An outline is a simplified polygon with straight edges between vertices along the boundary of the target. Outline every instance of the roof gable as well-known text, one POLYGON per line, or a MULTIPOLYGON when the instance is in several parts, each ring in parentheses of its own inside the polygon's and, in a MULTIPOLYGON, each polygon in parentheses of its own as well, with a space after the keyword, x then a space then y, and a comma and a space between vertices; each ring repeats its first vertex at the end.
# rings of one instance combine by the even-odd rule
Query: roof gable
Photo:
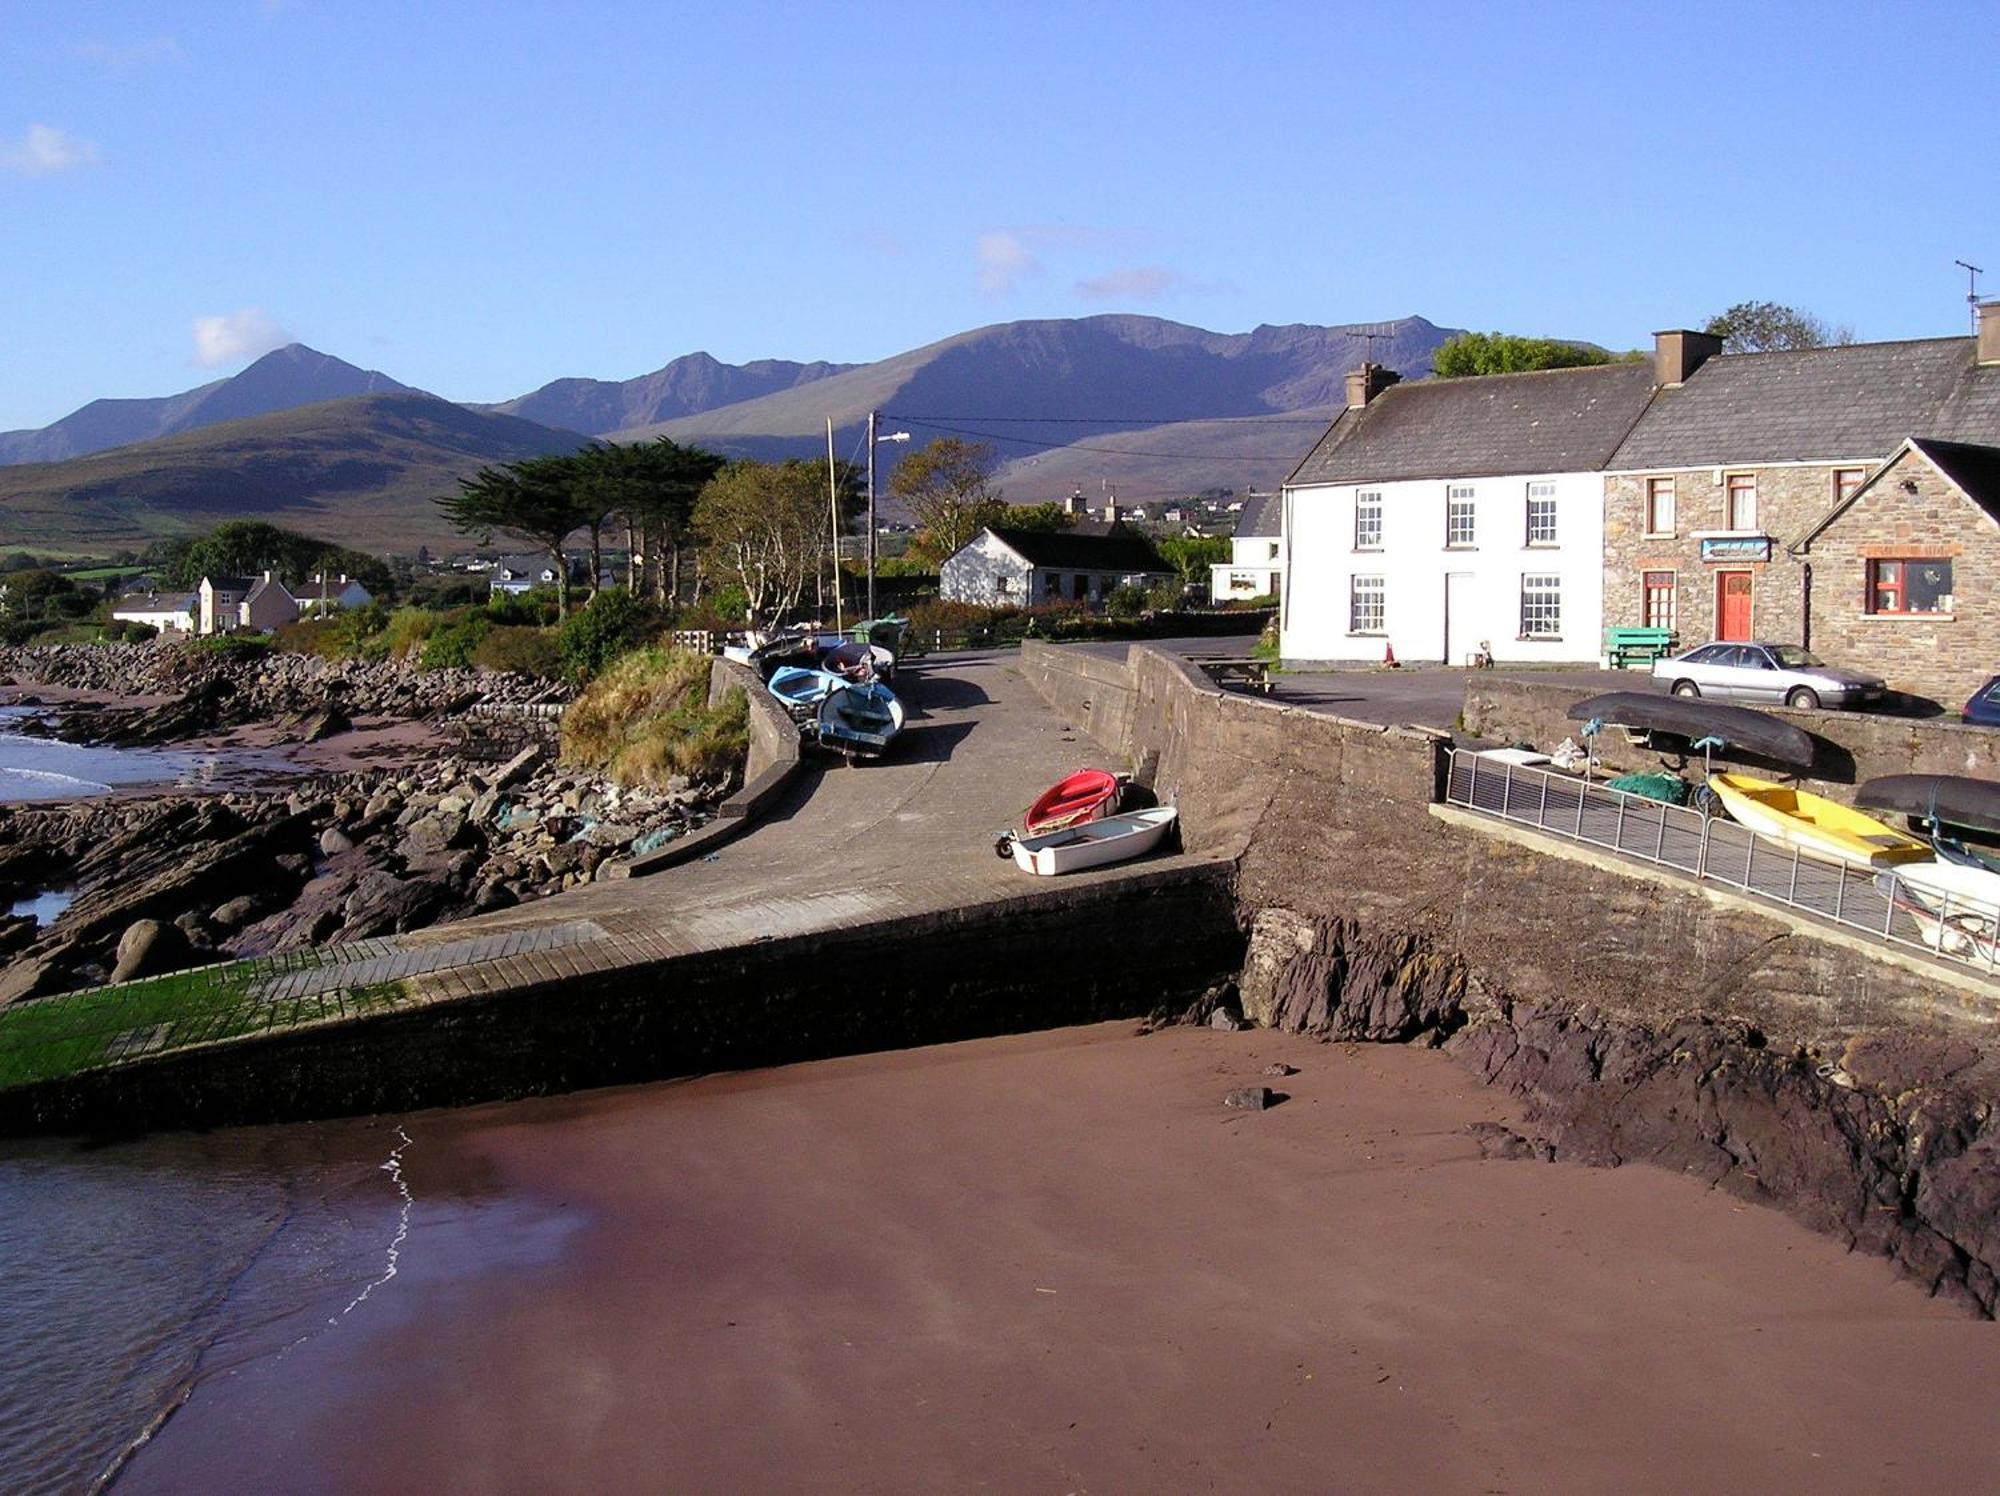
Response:
POLYGON ((1911 455, 1929 464, 1948 483, 1996 524, 2000 524, 2000 447, 1955 442, 1933 438, 1908 438, 1902 442, 1891 456, 1848 497, 1836 505, 1789 548, 1795 554, 1804 553, 1819 535, 1902 466, 1904 457, 1911 455))
POLYGON ((1578 368, 1421 381, 1393 386, 1362 408, 1343 412, 1289 479, 1290 486, 1583 471, 1602 469, 1644 411, 1655 390, 1651 363, 1618 363, 1578 368))

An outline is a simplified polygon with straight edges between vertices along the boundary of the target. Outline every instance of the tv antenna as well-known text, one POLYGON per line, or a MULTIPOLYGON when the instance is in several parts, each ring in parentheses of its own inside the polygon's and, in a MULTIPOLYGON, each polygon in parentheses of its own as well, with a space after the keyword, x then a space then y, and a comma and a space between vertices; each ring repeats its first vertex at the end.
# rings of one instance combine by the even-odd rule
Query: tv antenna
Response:
POLYGON ((1389 335, 1386 331, 1378 330, 1362 330, 1354 334, 1364 340, 1364 362, 1370 364, 1374 362, 1373 350, 1374 342, 1379 339, 1386 339, 1389 335))
POLYGON ((1982 268, 1965 261, 1955 259, 1954 264, 1968 272, 1968 284, 1967 301, 1974 332, 1977 332, 1979 317, 1978 308, 1977 277, 1984 273, 1982 268))

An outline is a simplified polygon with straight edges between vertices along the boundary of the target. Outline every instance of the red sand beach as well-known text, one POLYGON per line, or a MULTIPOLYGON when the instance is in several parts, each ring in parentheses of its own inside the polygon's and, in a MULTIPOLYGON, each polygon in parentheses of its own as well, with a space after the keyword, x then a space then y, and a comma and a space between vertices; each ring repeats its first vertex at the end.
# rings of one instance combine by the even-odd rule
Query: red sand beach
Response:
POLYGON ((402 1119, 413 1209, 400 1272, 355 1313, 282 1356, 239 1354, 205 1378, 118 1483, 134 1491, 970 1490, 1043 1491, 1987 1491, 2000 1484, 2000 1327, 1969 1319, 1784 1218, 1647 1167, 1606 1170, 1483 1159, 1466 1126, 1515 1116, 1440 1055, 1405 1049, 1339 1049, 1269 1034, 1109 1026, 402 1119), (1287 1103, 1260 1115, 1223 1109, 1221 1097, 1277 1059, 1296 1065, 1287 1103))

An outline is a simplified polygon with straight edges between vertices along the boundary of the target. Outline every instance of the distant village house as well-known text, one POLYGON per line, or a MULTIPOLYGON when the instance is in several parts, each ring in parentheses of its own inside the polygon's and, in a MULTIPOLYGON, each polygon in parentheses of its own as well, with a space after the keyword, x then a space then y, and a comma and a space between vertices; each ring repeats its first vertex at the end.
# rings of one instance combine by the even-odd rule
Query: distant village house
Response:
POLYGON ((1173 575, 1143 538, 1117 525, 1087 521, 1065 531, 1031 531, 1000 527, 986 528, 941 565, 940 594, 944 600, 990 607, 1024 607, 1067 600, 1101 606, 1120 585, 1151 586, 1173 575))

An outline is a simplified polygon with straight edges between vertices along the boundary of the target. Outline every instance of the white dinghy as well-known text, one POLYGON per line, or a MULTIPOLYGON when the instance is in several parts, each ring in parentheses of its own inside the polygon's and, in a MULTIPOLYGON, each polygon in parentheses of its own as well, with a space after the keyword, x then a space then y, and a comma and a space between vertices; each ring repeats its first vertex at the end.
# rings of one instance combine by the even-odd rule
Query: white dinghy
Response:
POLYGON ((1149 852, 1159 845, 1177 820, 1177 810, 1171 807, 1152 807, 1080 823, 1048 834, 1022 837, 1011 833, 1001 841, 1021 870, 1046 877, 1123 861, 1149 852))

